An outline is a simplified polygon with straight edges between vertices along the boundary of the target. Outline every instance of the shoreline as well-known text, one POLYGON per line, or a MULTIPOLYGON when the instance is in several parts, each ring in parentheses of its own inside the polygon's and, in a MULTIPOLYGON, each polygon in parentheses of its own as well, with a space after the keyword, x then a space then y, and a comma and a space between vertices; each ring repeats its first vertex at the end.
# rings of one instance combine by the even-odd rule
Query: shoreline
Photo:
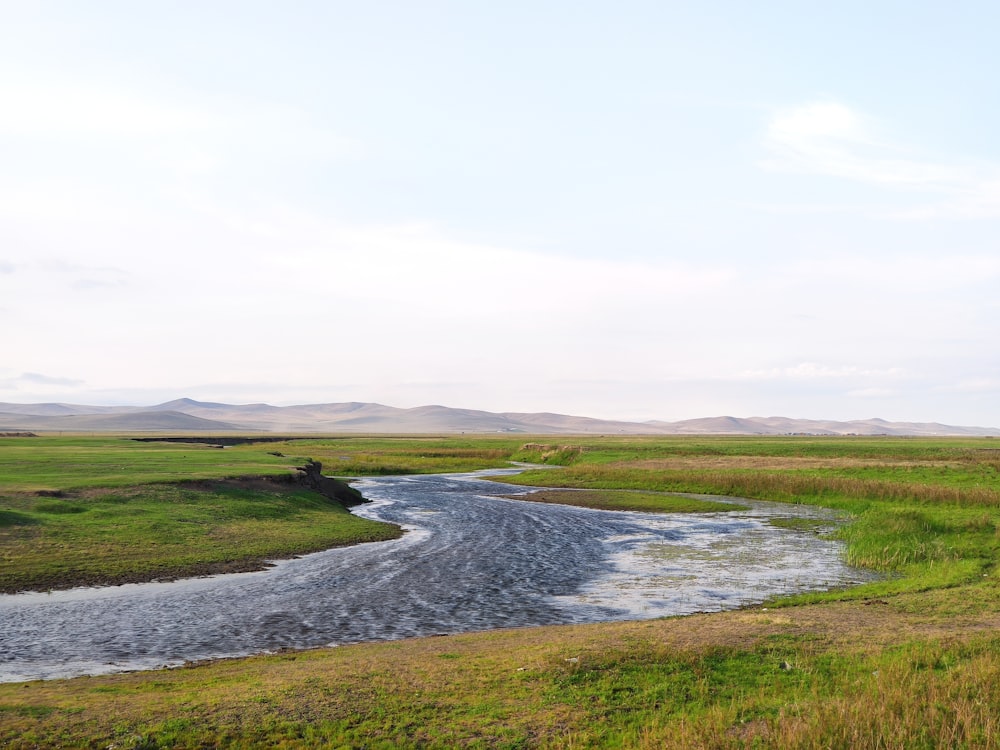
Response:
MULTIPOLYGON (((344 502, 333 494, 342 492, 348 484, 329 478, 329 485, 309 486, 315 479, 307 475, 270 476, 262 475, 132 485, 128 487, 88 488, 81 491, 41 491, 15 494, 36 506, 16 513, 30 520, 6 528, 28 527, 19 542, 32 546, 38 522, 29 513, 39 513, 37 502, 49 502, 54 517, 106 511, 101 502, 104 498, 124 498, 125 505, 134 501, 140 520, 153 508, 178 500, 170 493, 204 494, 225 492, 260 493, 262 501, 278 499, 285 515, 268 516, 266 507, 230 512, 230 516, 217 519, 170 517, 164 522, 171 526, 163 531, 166 538, 194 522, 207 530, 194 554, 208 559, 183 560, 183 550, 161 549, 161 558, 147 554, 134 558, 142 569, 97 570, 74 566, 73 553, 78 561, 101 541, 85 536, 65 558, 64 567, 39 568, 17 580, 0 581, 0 595, 65 591, 77 588, 99 588, 131 584, 154 583, 267 570, 276 562, 343 547, 399 539, 405 532, 399 525, 365 518, 352 513, 344 502), (326 513, 344 514, 360 523, 352 529, 353 520, 325 527, 328 539, 305 536, 300 540, 288 534, 304 528, 296 512, 321 512, 321 519, 330 520, 326 513), (291 493, 307 491, 316 497, 311 506, 296 511, 291 493), (225 543, 229 546, 224 559, 211 559, 210 553, 225 543), (288 524, 278 528, 282 532, 268 537, 268 524, 288 524), (272 548, 260 542, 267 538, 272 548)), ((144 545, 156 547, 160 539, 139 537, 124 541, 122 548, 103 552, 111 561, 144 545)), ((46 542, 60 553, 77 539, 62 542, 52 537, 46 542)), ((17 567, 16 551, 10 547, 11 567, 17 567)), ((88 560, 102 563, 103 558, 90 556, 88 560)), ((127 516, 120 514, 116 518, 120 525, 127 516)), ((205 508, 204 503, 185 506, 205 508)), ((351 488, 350 492, 359 499, 361 495, 351 488)))

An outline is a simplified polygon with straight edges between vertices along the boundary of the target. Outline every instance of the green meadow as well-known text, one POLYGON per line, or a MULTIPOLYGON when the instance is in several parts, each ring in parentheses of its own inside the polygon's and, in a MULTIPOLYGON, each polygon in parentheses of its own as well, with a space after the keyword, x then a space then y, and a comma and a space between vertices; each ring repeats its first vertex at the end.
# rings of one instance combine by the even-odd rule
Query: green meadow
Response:
POLYGON ((315 492, 292 483, 271 480, 291 477, 307 457, 283 454, 271 444, 216 448, 205 444, 145 443, 123 438, 0 438, 0 591, 47 590, 87 585, 173 579, 177 577, 259 569, 268 561, 347 544, 396 538, 402 533, 397 527, 360 518, 315 492))
POLYGON ((789 523, 789 533, 831 533, 843 540, 848 561, 883 573, 879 580, 855 588, 789 597, 738 611, 648 621, 524 629, 334 648, 197 664, 172 670, 0 685, 0 747, 231 748, 274 747, 452 748, 617 747, 1000 748, 1000 444, 990 439, 747 437, 503 437, 315 438, 217 448, 194 444, 139 443, 124 437, 0 438, 0 549, 4 589, 53 588, 75 580, 98 582, 168 577, 369 538, 396 530, 342 526, 357 518, 301 487, 258 479, 289 474, 307 458, 323 461, 325 472, 340 477, 469 470, 510 465, 510 461, 548 465, 502 481, 545 488, 535 499, 610 508, 689 513, 715 509, 709 495, 822 505, 839 511, 844 521, 834 532, 789 523), (211 559, 223 539, 230 551, 211 559))

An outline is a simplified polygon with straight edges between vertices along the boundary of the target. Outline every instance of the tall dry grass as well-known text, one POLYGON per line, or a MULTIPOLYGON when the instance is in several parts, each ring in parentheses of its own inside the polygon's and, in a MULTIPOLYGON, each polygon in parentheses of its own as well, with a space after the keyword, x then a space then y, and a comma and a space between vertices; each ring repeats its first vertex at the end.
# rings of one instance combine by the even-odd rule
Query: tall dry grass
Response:
POLYGON ((850 670, 829 680, 807 673, 803 691, 788 695, 789 702, 775 711, 767 709, 766 693, 714 705, 702 714, 656 718, 625 741, 624 746, 650 750, 667 747, 683 750, 698 748, 793 748, 797 750, 828 750, 835 747, 856 750, 911 750, 949 748, 1000 749, 1000 655, 995 641, 978 646, 971 655, 964 655, 961 647, 922 643, 872 658, 869 669, 860 673, 850 670))
POLYGON ((639 489, 704 493, 790 501, 815 499, 848 498, 893 502, 897 501, 968 506, 1000 507, 1000 489, 984 486, 952 486, 922 482, 909 482, 772 471, 742 470, 702 470, 682 469, 643 470, 623 468, 612 465, 581 465, 568 467, 557 475, 530 473, 521 478, 524 483, 543 482, 550 486, 639 489))

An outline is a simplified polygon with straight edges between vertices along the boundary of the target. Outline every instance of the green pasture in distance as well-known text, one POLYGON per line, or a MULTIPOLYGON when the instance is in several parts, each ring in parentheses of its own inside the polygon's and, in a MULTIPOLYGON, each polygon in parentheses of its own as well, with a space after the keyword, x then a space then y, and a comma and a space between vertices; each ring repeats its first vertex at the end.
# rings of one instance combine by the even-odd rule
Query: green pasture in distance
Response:
POLYGON ((630 436, 548 436, 537 440, 555 445, 570 445, 582 448, 583 461, 600 463, 674 457, 771 457, 836 458, 846 456, 863 459, 922 460, 940 460, 984 453, 1000 454, 1000 440, 986 437, 905 437, 883 436, 814 436, 792 435, 772 436, 720 435, 630 436))
POLYGON ((304 452, 323 463, 325 473, 337 476, 370 476, 465 472, 491 468, 506 468, 524 441, 523 437, 512 438, 508 436, 398 436, 394 437, 344 437, 332 438, 312 437, 288 443, 289 450, 304 452))
POLYGON ((72 490, 97 486, 109 487, 146 483, 233 476, 289 473, 301 457, 280 457, 268 454, 275 449, 266 444, 253 444, 221 448, 195 443, 139 442, 128 437, 45 437, 28 438, 0 438, 0 491, 72 490))
POLYGON ((1000 458, 1000 442, 982 438, 903 438, 859 437, 549 436, 538 438, 505 434, 464 436, 331 437, 305 436, 291 440, 230 446, 222 449, 198 443, 137 442, 126 436, 0 438, 0 487, 25 490, 50 489, 55 477, 67 488, 254 474, 279 474, 309 458, 323 462, 325 473, 340 476, 457 472, 510 466, 510 461, 570 466, 606 466, 618 475, 632 468, 639 477, 657 469, 649 463, 698 462, 703 469, 732 468, 712 461, 743 460, 740 471, 752 471, 756 460, 762 472, 880 480, 972 487, 995 486, 1000 458), (854 461, 856 465, 830 466, 821 469, 786 467, 776 470, 765 462, 781 458, 802 461, 829 459, 854 461))
POLYGON ((309 436, 288 440, 276 434, 274 442, 258 442, 220 447, 196 442, 139 442, 128 436, 90 436, 15 438, 0 438, 0 489, 22 490, 73 489, 91 486, 117 486, 143 482, 161 482, 187 479, 287 473, 310 458, 322 462, 326 475, 355 476, 457 472, 510 466, 509 459, 524 441, 520 439, 429 437, 375 438, 329 438, 309 436))

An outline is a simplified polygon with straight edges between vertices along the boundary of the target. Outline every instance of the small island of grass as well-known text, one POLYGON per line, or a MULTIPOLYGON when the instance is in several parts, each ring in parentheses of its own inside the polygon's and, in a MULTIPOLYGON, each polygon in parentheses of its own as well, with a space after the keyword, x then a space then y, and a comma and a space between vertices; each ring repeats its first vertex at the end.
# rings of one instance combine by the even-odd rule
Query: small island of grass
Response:
POLYGON ((729 502, 710 501, 683 495, 649 492, 598 490, 545 489, 528 494, 508 495, 503 496, 510 499, 547 503, 570 505, 594 509, 618 511, 633 511, 657 513, 698 513, 746 510, 747 506, 729 502))

